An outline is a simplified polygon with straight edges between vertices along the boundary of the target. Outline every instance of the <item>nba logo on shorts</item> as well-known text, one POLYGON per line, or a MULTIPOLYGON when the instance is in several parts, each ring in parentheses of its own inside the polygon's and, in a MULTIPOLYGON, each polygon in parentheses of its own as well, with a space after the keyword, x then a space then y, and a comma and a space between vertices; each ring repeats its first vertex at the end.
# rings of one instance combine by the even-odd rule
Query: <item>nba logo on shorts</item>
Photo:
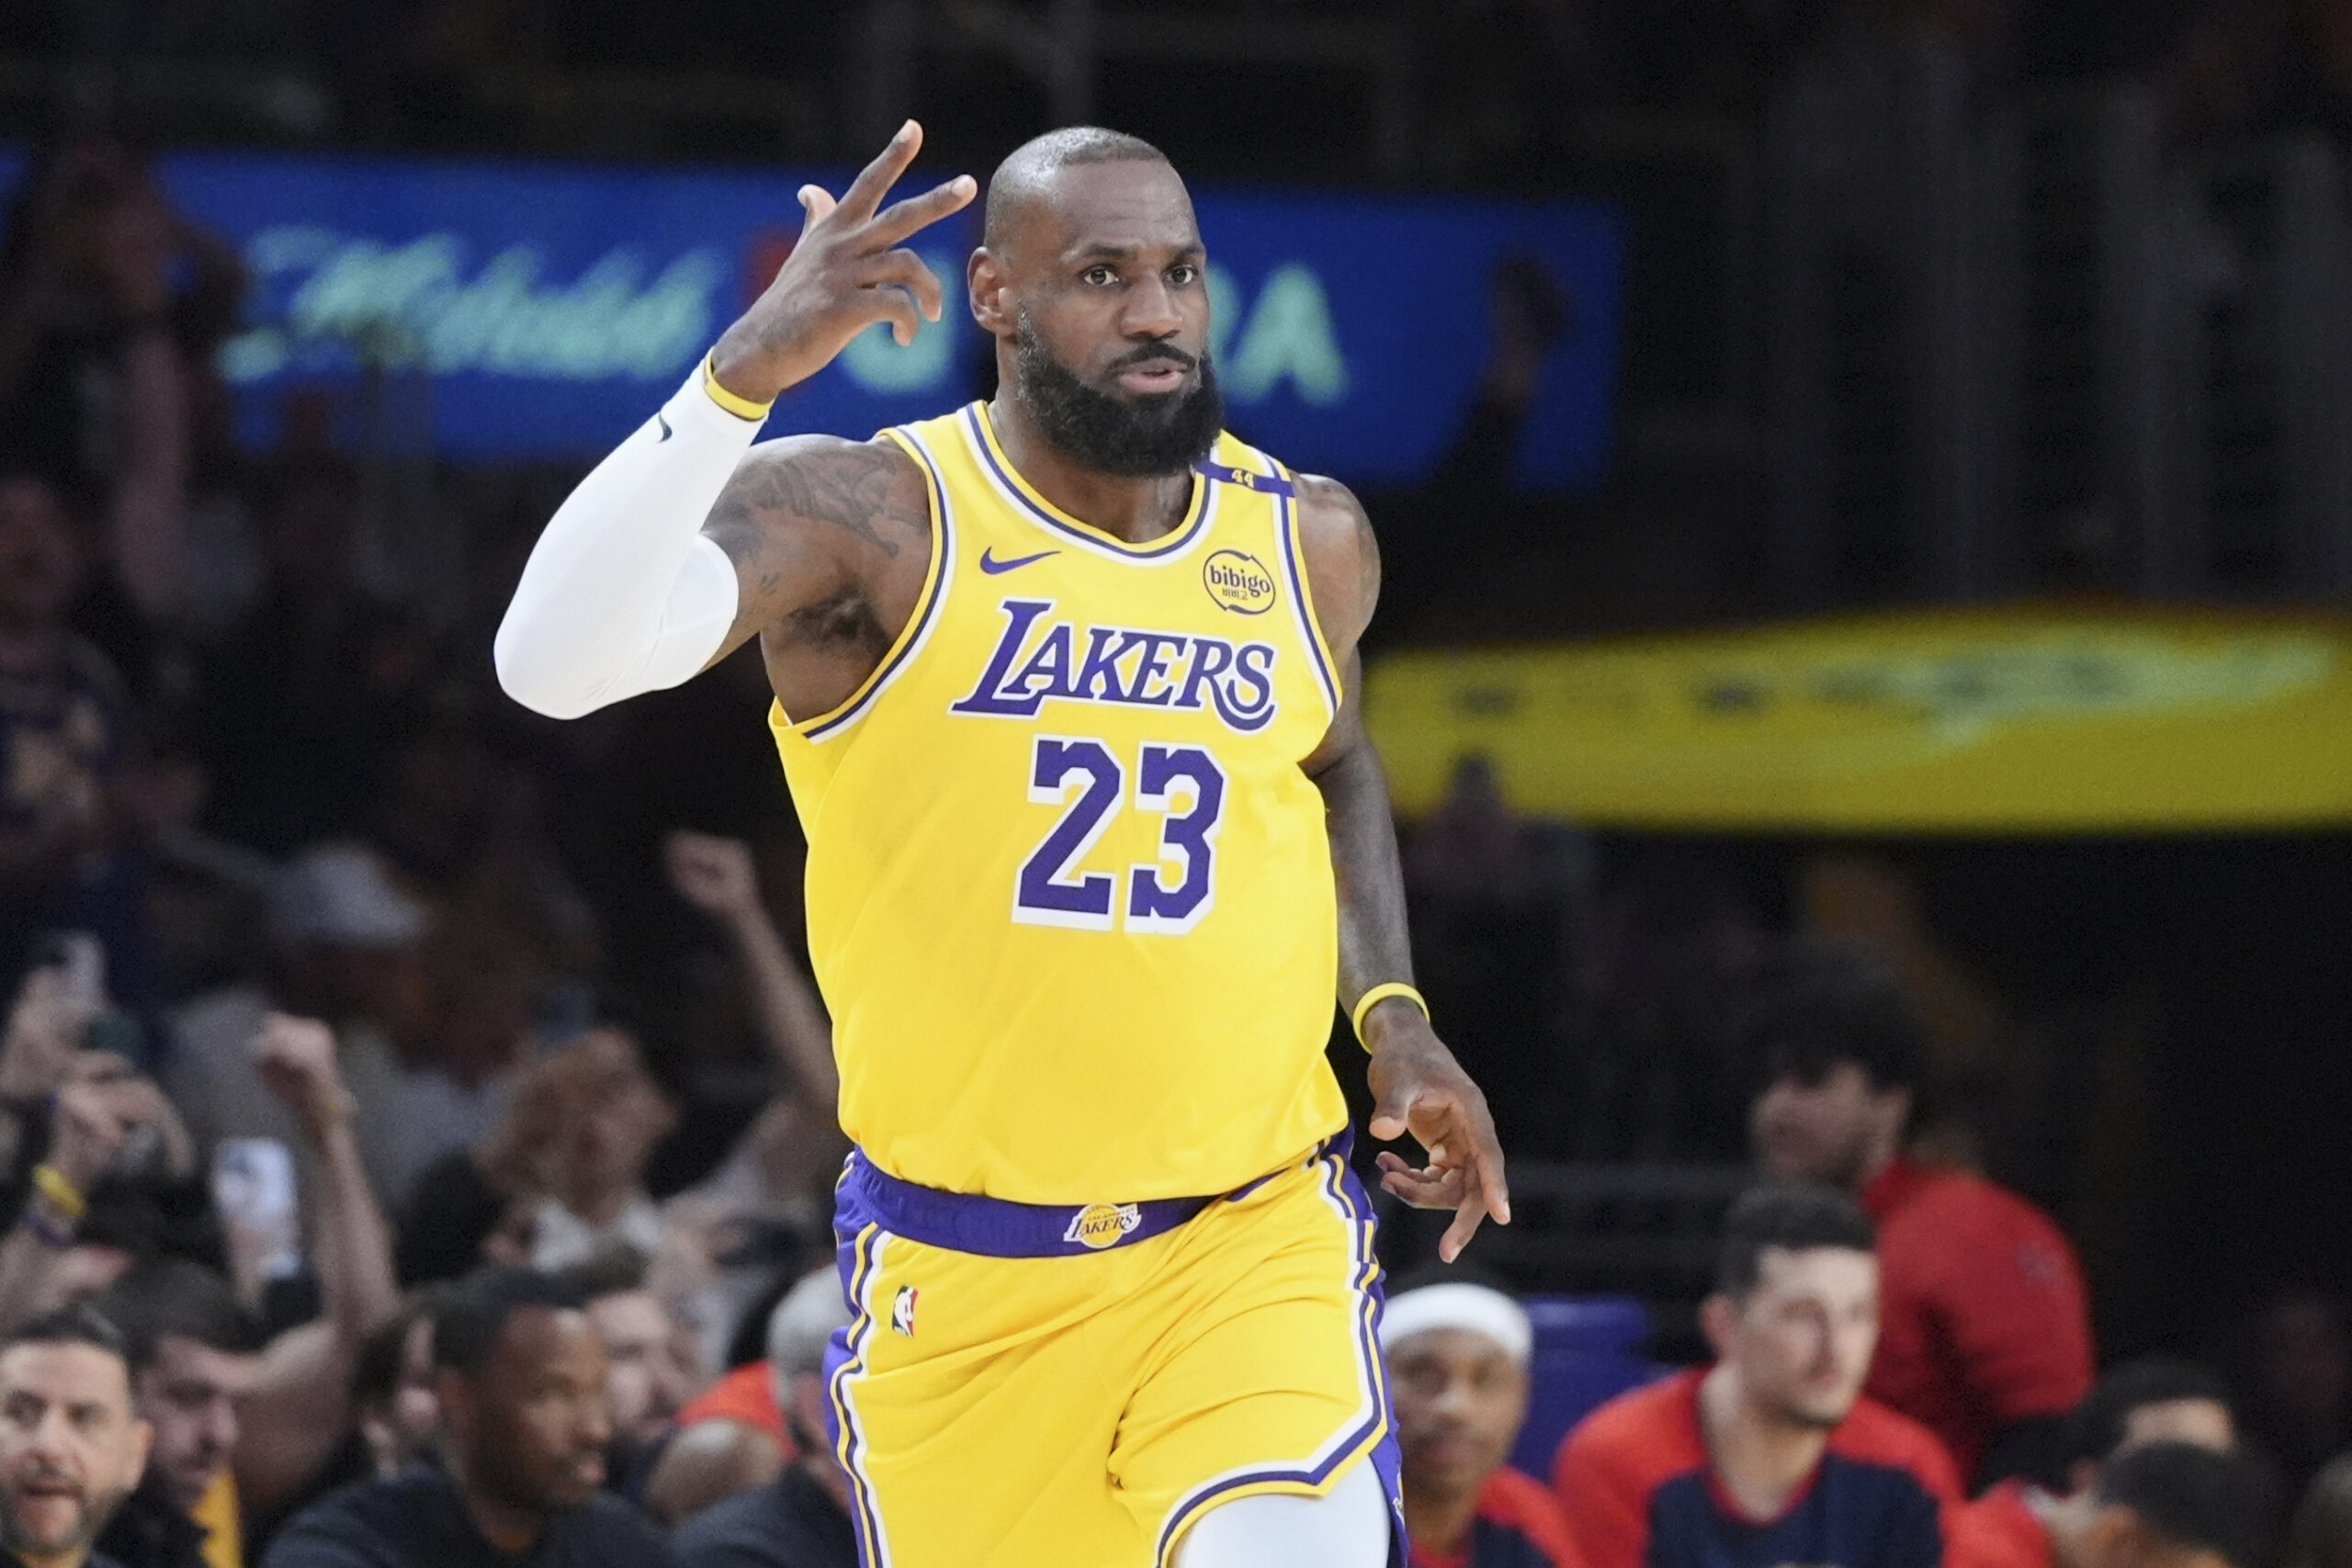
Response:
POLYGON ((891 1312, 891 1326, 898 1334, 910 1337, 913 1334, 918 1292, 913 1286, 900 1286, 896 1293, 891 1312))

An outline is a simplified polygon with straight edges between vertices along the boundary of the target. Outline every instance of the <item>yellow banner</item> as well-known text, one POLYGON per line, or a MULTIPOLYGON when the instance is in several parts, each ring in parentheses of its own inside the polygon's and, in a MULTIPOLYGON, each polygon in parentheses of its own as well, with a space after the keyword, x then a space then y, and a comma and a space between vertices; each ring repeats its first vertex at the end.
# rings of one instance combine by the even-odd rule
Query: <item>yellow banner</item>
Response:
POLYGON ((1902 614, 1562 648, 1389 656, 1369 673, 1365 708, 1401 810, 1418 816, 1437 804, 1461 758, 1487 756, 1518 809, 1599 825, 1687 829, 1963 833, 2161 832, 2308 828, 2352 823, 2352 618, 2316 615, 2009 610, 1902 614))

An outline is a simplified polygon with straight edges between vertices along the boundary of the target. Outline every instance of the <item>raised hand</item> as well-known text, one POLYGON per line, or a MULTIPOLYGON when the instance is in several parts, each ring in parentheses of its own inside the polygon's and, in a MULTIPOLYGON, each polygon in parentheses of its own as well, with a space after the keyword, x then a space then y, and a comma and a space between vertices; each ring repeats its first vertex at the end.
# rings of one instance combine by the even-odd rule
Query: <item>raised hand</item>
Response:
POLYGON ((1386 1142, 1410 1134, 1427 1151, 1429 1164, 1418 1170, 1395 1153, 1382 1152, 1377 1158, 1384 1189, 1417 1209, 1454 1209, 1456 1217, 1440 1242, 1441 1258, 1453 1262, 1487 1216, 1508 1224, 1510 1209, 1503 1157, 1485 1097, 1419 1013, 1400 1004, 1367 1017, 1368 1039, 1374 1048, 1367 1077, 1377 1102, 1367 1130, 1374 1138, 1386 1142))
POLYGON ((760 909, 760 896, 755 866, 749 846, 741 840, 682 830, 673 832, 664 843, 664 859, 672 886, 685 902, 716 919, 730 923, 760 909))
POLYGON ((916 157, 922 143, 921 127, 910 119, 838 200, 813 185, 797 193, 807 216, 800 238, 779 273, 751 308, 722 335, 713 353, 712 370, 727 391, 763 404, 828 365, 855 335, 876 321, 888 321, 899 344, 912 343, 921 320, 939 321, 944 295, 938 278, 902 241, 967 205, 978 190, 970 176, 961 176, 882 209, 880 202, 916 157))
POLYGON ((267 1018, 252 1051, 254 1066, 265 1086, 300 1117, 304 1126, 317 1135, 351 1109, 348 1093, 340 1076, 334 1037, 330 1028, 320 1021, 273 1013, 267 1018))

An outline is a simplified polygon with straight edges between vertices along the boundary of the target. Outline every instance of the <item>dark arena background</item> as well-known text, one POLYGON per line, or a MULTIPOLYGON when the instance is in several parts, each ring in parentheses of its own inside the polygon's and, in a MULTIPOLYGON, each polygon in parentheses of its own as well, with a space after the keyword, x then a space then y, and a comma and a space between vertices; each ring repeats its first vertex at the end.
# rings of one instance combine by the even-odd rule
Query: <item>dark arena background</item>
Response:
MULTIPOLYGON (((1385 561, 1363 704, 1392 776, 1419 980, 1438 1029, 1490 1097, 1511 1171, 1517 1223, 1481 1233, 1464 1267, 1529 1302, 1537 1332, 1527 1470, 1601 1396, 1710 1354, 1700 1326, 1725 1209, 1756 1173, 1750 1110, 1776 1073, 1747 1024, 1785 953, 1832 946, 1900 987, 1922 1056, 1905 1146, 2030 1198, 2080 1258, 2100 1367, 2159 1353, 2214 1368, 2288 1504, 2352 1427, 2352 0, 0 0, 0 955, 11 1000, 0 1097, 0 1328, 107 1292, 212 1303, 240 1354, 308 1330, 329 1359, 297 1404, 254 1394, 233 1467, 244 1562, 319 1494, 432 1447, 393 1417, 423 1368, 427 1295, 490 1259, 588 1271, 656 1314, 617 1415, 613 1483, 750 1399, 741 1475, 763 1482, 798 1450, 763 1381, 771 1308, 831 1251, 834 1079, 802 936, 802 842, 750 649, 688 685, 558 725, 500 693, 490 642, 538 529, 589 467, 656 409, 792 252, 804 182, 837 191, 910 114, 927 132, 910 184, 975 175, 1045 129, 1100 123, 1153 141, 1190 182, 1208 250, 1215 360, 1235 434, 1362 497, 1385 561), (151 1279, 199 1264, 233 1302, 151 1279)), ((911 241, 946 284, 945 316, 902 347, 876 327, 777 405, 768 430, 865 435, 993 392, 996 358, 964 299, 978 206, 911 241)), ((1444 1221, 1381 1201, 1391 1280, 1430 1269, 1444 1221)), ((1329 1057, 1363 1122, 1363 1055, 1338 1016, 1329 1057)))

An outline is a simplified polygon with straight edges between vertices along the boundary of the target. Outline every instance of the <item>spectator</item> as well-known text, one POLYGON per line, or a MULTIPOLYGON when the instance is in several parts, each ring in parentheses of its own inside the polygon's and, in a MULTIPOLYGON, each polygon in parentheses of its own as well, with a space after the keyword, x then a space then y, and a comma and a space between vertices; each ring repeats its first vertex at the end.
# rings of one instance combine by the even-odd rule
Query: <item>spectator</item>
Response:
POLYGON ((366 1452, 366 1475, 378 1480, 395 1476, 425 1453, 437 1433, 439 1419, 432 1357, 432 1315, 438 1298, 434 1292, 412 1292, 398 1313, 377 1326, 363 1348, 355 1373, 352 1396, 366 1452))
POLYGON ((118 991, 134 1005, 150 1001, 151 942, 144 920, 142 867, 127 851, 125 781, 129 742, 119 677, 100 651, 68 630, 66 615, 85 576, 85 548, 58 491, 49 481, 20 470, 0 472, 0 964, 11 981, 28 964, 36 940, 48 930, 88 930, 101 938, 118 991))
POLYGON ((850 1322, 835 1271, 827 1268, 805 1277, 777 1305, 767 1322, 768 1363, 776 1402, 803 1454, 772 1481, 730 1495, 704 1509, 688 1509, 673 1542, 681 1568, 854 1568, 858 1559, 851 1518, 848 1480, 824 1437, 829 1426, 823 1367, 830 1337, 850 1322))
POLYGON ((564 1272, 563 1279, 580 1296, 608 1359, 608 1388, 614 1433, 607 1457, 608 1481, 626 1496, 639 1497, 653 1460, 676 1428, 679 1411, 696 1389, 693 1359, 682 1352, 690 1336, 647 1284, 647 1261, 642 1255, 620 1247, 564 1272))
POLYGON ((94 1543, 147 1463, 151 1430, 134 1413, 122 1339, 110 1324, 86 1307, 71 1307, 40 1317, 9 1332, 0 1352, 0 1543, 21 1568, 117 1568, 94 1550, 94 1543))
POLYGON ((644 1189, 644 1171, 655 1147, 676 1123, 677 1111, 646 1070, 635 1040, 616 1029, 593 1030, 529 1063, 517 1076, 497 1123, 472 1149, 448 1156, 425 1172, 412 1197, 401 1243, 401 1276, 411 1282, 458 1276, 497 1249, 502 1258, 558 1269, 585 1261, 608 1246, 624 1246, 653 1257, 665 1240, 662 1215, 644 1189))
POLYGON ((153 1482, 139 1500, 164 1506, 127 1510, 118 1529, 154 1526, 140 1537, 109 1538, 107 1549, 128 1564, 185 1561, 174 1518, 203 1528, 203 1559, 214 1568, 236 1563, 244 1517, 274 1517, 326 1466, 353 1427, 349 1393, 356 1361, 370 1330, 395 1309, 388 1238, 369 1191, 350 1122, 351 1104, 335 1071, 333 1036, 317 1021, 274 1017, 254 1049, 263 1082, 292 1109, 305 1142, 322 1314, 268 1340, 227 1281, 200 1265, 172 1258, 143 1265, 119 1281, 104 1302, 130 1342, 141 1411, 157 1427, 153 1482))
MULTIPOLYGON (((645 1499, 656 1517, 674 1527, 724 1499, 770 1484, 801 1454, 777 1398, 778 1379, 772 1358, 765 1357, 726 1372, 680 1411, 679 1432, 665 1448, 648 1483, 645 1499)), ((820 1269, 820 1276, 839 1279, 831 1269, 820 1269)), ((773 1330, 776 1316, 772 1311, 768 1326, 773 1330)))
POLYGON ((2269 1296, 2250 1325, 2249 1364, 2242 1367, 2242 1411, 2250 1439, 2279 1464, 2290 1495, 2299 1495, 2330 1458, 2352 1443, 2352 1344, 2343 1300, 2331 1292, 2292 1287, 2269 1296))
POLYGON ((1877 1336, 1879 1271, 1869 1222, 1845 1196, 1819 1186, 1773 1185, 1748 1191, 1732 1208, 1720 1250, 1715 1292, 1702 1306, 1702 1325, 1718 1358, 1714 1364, 1611 1401, 1568 1435, 1555 1463, 1554 1484, 1588 1568, 1768 1568, 1785 1563, 1838 1563, 1843 1568, 1939 1568, 1944 1559, 1939 1509, 1960 1501, 1951 1462, 1928 1431, 1860 1394, 1877 1336))
POLYGON ((262 1568, 503 1568, 522 1557, 571 1568, 660 1568, 671 1561, 667 1542, 640 1513, 604 1493, 604 1448, 611 1437, 604 1350, 575 1294, 546 1274, 513 1266, 480 1270, 452 1291, 435 1314, 434 1353, 446 1468, 418 1465, 391 1479, 366 1483, 333 1495, 297 1517, 270 1546, 262 1568))
POLYGON ((276 855, 358 830, 389 770, 399 704, 413 690, 425 667, 422 648, 393 611, 358 585, 352 562, 359 498, 358 479, 346 461, 326 450, 286 454, 266 469, 259 507, 268 576, 264 594, 207 652, 203 672, 205 760, 219 786, 206 825, 225 838, 276 855))
POLYGON ((2106 1467, 2097 1486, 2069 1498, 2042 1500, 2036 1507, 2014 1510, 2007 1534, 1990 1539, 1961 1530, 1955 1539, 1954 1568, 2257 1568, 2267 1560, 2272 1512, 2271 1490, 2262 1466, 2244 1452, 2218 1452, 2199 1444, 2162 1441, 2125 1451, 2106 1467))
MULTIPOLYGON (((429 1036, 436 1022, 424 944, 432 919, 427 906, 397 885, 376 852, 354 841, 315 846, 297 857, 279 880, 269 919, 273 951, 266 981, 228 986, 194 999, 177 1012, 164 1082, 207 1154, 226 1137, 268 1137, 294 1145, 300 1131, 289 1109, 262 1089, 251 1046, 270 1013, 282 1010, 322 1018, 336 1029, 340 1052, 373 1090, 400 1054, 394 1043, 429 1036)), ((462 1122, 455 1107, 371 1105, 361 1136, 381 1201, 397 1203, 400 1182, 423 1168, 401 1140, 421 1133, 399 1125, 402 1111, 419 1111, 427 1125, 462 1122)))
POLYGON ((1972 1173, 1928 1168, 1904 1158, 1903 1139, 1922 1075, 1923 1042, 1896 983, 1860 955, 1842 949, 1799 948, 1769 977, 1743 1031, 1750 1059, 1763 1064, 1766 1087, 1752 1107, 1751 1130, 1763 1171, 1773 1179, 1825 1181, 1852 1193, 1879 1226, 1883 1328, 1866 1392, 1924 1424, 1942 1440, 1965 1476, 1984 1483, 2013 1474, 2049 1474, 2068 1414, 2090 1389, 2094 1359, 2086 1286, 2072 1246, 2050 1219, 2024 1199, 1972 1173))
POLYGON ((2237 1436, 2224 1386, 2218 1375, 2188 1362, 2153 1359, 2124 1364, 2103 1377, 2066 1424, 2066 1491, 2062 1498, 2013 1477, 1949 1516, 1951 1555, 1956 1568, 2043 1568, 2048 1555, 2046 1520, 2064 1504, 2096 1493, 2107 1470, 2125 1455, 2157 1443, 2188 1443, 2223 1454, 2236 1450, 2237 1436))
POLYGON ((235 1568, 242 1560, 242 1515, 232 1467, 240 1438, 240 1404, 257 1383, 265 1340, 261 1326, 219 1274, 183 1258, 144 1264, 123 1278, 98 1303, 100 1312, 123 1328, 139 1413, 155 1433, 147 1470, 135 1492, 98 1541, 102 1550, 129 1568, 235 1568))
POLYGON ((2070 1417, 2066 1427, 2065 1488, 2069 1495, 2095 1488, 2105 1466, 2126 1452, 2161 1441, 2188 1442, 2220 1452, 2234 1451, 2239 1442, 2228 1388, 2218 1373, 2193 1363, 2165 1358, 2150 1358, 2125 1363, 2104 1375, 2070 1417))
POLYGON ((1527 1411, 1532 1331, 1525 1313, 1510 1295, 1480 1284, 1454 1280, 1404 1291, 1389 1298, 1380 1330, 1402 1449, 1402 1496, 1414 1568, 1583 1568, 1567 1527, 1544 1486, 1506 1463, 1527 1411))
POLYGON ((153 1082, 130 1073, 120 1057, 107 1052, 71 1052, 62 1078, 47 1094, 46 1157, 32 1172, 32 1184, 0 1247, 0 1325, 16 1325, 66 1304, 88 1301, 111 1285, 155 1239, 153 1186, 165 1187, 175 1209, 185 1202, 193 1165, 193 1149, 171 1106, 153 1082))

